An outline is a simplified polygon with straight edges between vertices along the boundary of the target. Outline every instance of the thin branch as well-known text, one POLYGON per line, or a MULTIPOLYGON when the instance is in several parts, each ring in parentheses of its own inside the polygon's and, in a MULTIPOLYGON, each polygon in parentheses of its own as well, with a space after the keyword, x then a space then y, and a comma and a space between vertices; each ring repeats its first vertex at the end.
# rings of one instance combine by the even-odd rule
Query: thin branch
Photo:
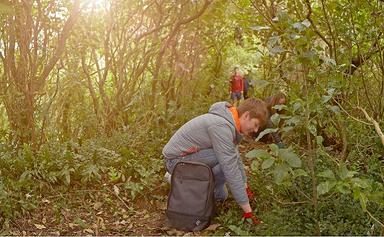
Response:
POLYGON ((328 46, 330 50, 330 51, 331 56, 333 51, 333 47, 332 45, 320 32, 314 23, 311 17, 312 13, 313 13, 311 5, 309 1, 310 0, 305 0, 305 5, 307 6, 308 12, 306 18, 307 19, 310 21, 312 27, 315 32, 328 46))
POLYGON ((79 15, 81 11, 80 4, 80 0, 77 0, 75 3, 70 15, 64 25, 59 37, 57 46, 55 50, 54 54, 47 64, 44 68, 42 74, 38 77, 38 81, 36 91, 38 91, 44 84, 46 79, 62 55, 63 54, 66 42, 70 34, 73 27, 77 20, 78 16, 79 15))
POLYGON ((380 225, 384 228, 384 224, 377 219, 367 210, 366 209, 367 214, 380 225))
POLYGON ((384 135, 377 121, 370 117, 366 111, 366 110, 361 107, 356 107, 359 109, 363 112, 367 120, 371 122, 374 126, 376 131, 380 138, 383 145, 384 147, 384 135))
POLYGON ((366 125, 372 126, 372 124, 368 123, 357 118, 356 118, 348 113, 335 98, 332 98, 333 101, 341 108, 343 112, 347 114, 349 117, 358 122, 362 123, 366 125))

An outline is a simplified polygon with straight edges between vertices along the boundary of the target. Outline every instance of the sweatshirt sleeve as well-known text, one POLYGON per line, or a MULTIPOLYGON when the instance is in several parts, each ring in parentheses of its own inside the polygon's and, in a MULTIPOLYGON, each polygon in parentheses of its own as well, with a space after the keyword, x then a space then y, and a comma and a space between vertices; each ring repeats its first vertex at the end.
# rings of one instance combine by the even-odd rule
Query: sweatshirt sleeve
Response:
POLYGON ((221 124, 217 125, 214 125, 208 128, 208 133, 210 137, 214 151, 223 172, 227 183, 232 194, 237 203, 241 205, 249 203, 245 188, 245 183, 243 177, 242 171, 243 167, 240 167, 241 160, 239 160, 238 152, 236 146, 233 141, 233 135, 230 126, 227 124, 221 124))
MULTIPOLYGON (((279 136, 278 132, 275 132, 271 133, 271 134, 275 143, 278 144, 276 143, 281 143, 282 141, 281 137, 279 136)), ((268 119, 267 124, 267 128, 273 128, 273 124, 271 120, 272 119, 268 119)))
POLYGON ((238 160, 238 164, 241 172, 242 178, 244 183, 247 183, 247 177, 245 172, 244 165, 241 158, 240 154, 237 149, 238 160))

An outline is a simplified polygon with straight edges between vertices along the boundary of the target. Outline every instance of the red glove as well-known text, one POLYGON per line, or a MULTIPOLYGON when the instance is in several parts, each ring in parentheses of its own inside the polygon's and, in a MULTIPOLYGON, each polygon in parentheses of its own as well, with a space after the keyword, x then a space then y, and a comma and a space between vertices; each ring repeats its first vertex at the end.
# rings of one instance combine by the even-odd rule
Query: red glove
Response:
POLYGON ((250 188, 249 189, 249 185, 247 183, 246 191, 247 195, 250 200, 253 200, 254 199, 254 195, 250 188))
POLYGON ((244 213, 243 216, 245 222, 249 224, 257 225, 262 223, 257 217, 253 216, 252 212, 247 212, 249 213, 244 213))

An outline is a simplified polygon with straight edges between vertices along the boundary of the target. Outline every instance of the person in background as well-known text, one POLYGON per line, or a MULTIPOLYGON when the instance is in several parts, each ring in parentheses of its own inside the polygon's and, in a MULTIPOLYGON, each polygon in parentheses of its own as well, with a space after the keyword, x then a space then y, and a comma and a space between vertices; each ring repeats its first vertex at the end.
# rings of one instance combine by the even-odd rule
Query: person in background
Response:
POLYGON ((253 198, 253 194, 247 184, 247 180, 242 161, 238 149, 238 145, 244 136, 248 136, 256 132, 266 124, 268 114, 267 107, 264 101, 254 98, 249 98, 236 107, 226 102, 218 102, 212 105, 208 113, 196 117, 189 121, 176 131, 165 146, 162 151, 165 161, 166 169, 171 176, 176 164, 180 161, 192 161, 204 163, 211 167, 215 178, 215 185, 214 196, 217 201, 223 201, 228 197, 227 184, 235 200, 244 211, 243 217, 248 223, 258 224, 261 222, 253 215, 249 200, 253 198))
POLYGON ((249 90, 251 78, 250 77, 250 72, 248 69, 246 74, 243 78, 243 94, 244 100, 248 98, 249 98, 248 92, 249 90))
POLYGON ((244 89, 243 78, 239 72, 238 67, 236 67, 235 66, 233 75, 231 76, 230 83, 230 88, 229 86, 230 92, 230 96, 232 100, 232 104, 236 107, 242 98, 244 89))
MULTIPOLYGON (((280 111, 279 111, 274 108, 275 105, 283 105, 287 103, 287 99, 285 94, 281 92, 278 92, 278 93, 272 96, 265 98, 264 102, 266 103, 269 115, 266 126, 262 129, 256 133, 252 134, 252 136, 255 140, 260 133, 262 131, 269 128, 273 128, 274 126, 271 120, 271 117, 276 113, 281 114, 284 112, 280 111)), ((285 146, 278 132, 274 132, 272 133, 267 135, 267 137, 263 137, 260 141, 267 142, 269 141, 268 137, 272 137, 273 140, 276 145, 280 148, 285 148, 285 146)))

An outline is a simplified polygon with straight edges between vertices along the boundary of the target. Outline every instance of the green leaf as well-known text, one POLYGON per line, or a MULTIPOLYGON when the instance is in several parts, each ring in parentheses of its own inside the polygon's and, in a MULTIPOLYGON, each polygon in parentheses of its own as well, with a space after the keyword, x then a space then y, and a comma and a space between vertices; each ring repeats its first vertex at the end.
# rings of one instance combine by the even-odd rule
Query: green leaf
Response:
POLYGON ((330 183, 330 182, 327 181, 325 182, 320 183, 317 187, 317 190, 318 196, 328 193, 331 189, 332 187, 330 183))
POLYGON ((276 126, 279 124, 280 120, 280 115, 278 113, 274 113, 276 114, 273 114, 270 118, 273 124, 276 126))
POLYGON ((327 91, 328 94, 332 96, 334 93, 335 92, 335 88, 329 88, 327 91))
POLYGON ((347 177, 348 170, 345 165, 346 164, 341 164, 339 172, 339 175, 342 180, 345 180, 347 177))
POLYGON ((300 32, 304 30, 305 30, 305 27, 304 26, 301 22, 297 22, 293 24, 292 27, 296 29, 300 32))
POLYGON ((265 160, 262 164, 261 168, 263 169, 267 169, 271 167, 274 163, 274 159, 272 158, 268 158, 270 159, 265 160))
POLYGON ((322 136, 316 136, 316 144, 320 146, 322 146, 324 140, 322 136))
POLYGON ((271 28, 268 26, 252 26, 250 28, 253 30, 260 31, 263 30, 267 30, 271 28))
POLYGON ((295 111, 301 108, 302 106, 302 102, 300 101, 296 101, 293 105, 293 107, 294 111, 295 111))
POLYGON ((360 193, 359 199, 361 207, 365 213, 367 210, 366 205, 368 200, 365 194, 364 193, 360 193))
POLYGON ((373 202, 375 202, 381 205, 382 206, 384 206, 384 192, 382 191, 380 192, 375 192, 370 194, 369 196, 369 200, 373 202))
POLYGON ((260 165, 258 160, 253 160, 250 167, 252 171, 258 171, 259 169, 259 165, 260 165))
POLYGON ((345 164, 342 164, 340 168, 339 175, 342 180, 349 179, 347 178, 351 178, 358 172, 354 171, 349 171, 346 166, 345 164))
POLYGON ((274 47, 270 49, 269 48, 270 53, 274 55, 277 54, 287 51, 285 49, 280 46, 276 46, 274 47))
POLYGON ((334 174, 332 170, 328 169, 324 171, 319 173, 317 176, 320 177, 332 179, 336 179, 334 174))
POLYGON ((279 104, 275 105, 272 107, 279 111, 288 109, 288 107, 286 105, 282 104, 279 104))
POLYGON ((289 35, 291 39, 296 40, 301 38, 301 36, 297 34, 291 34, 289 35))
POLYGON ((247 231, 243 230, 239 227, 234 225, 230 225, 229 228, 232 231, 237 235, 242 236, 246 236, 250 234, 247 231))
POLYGON ((270 144, 269 147, 270 148, 272 152, 277 154, 277 153, 279 149, 277 145, 273 143, 274 144, 270 144))
POLYGON ((301 167, 301 161, 299 157, 294 153, 291 151, 287 149, 280 149, 279 152, 279 157, 283 160, 287 162, 291 167, 295 167, 296 168, 301 167))
POLYGON ((301 24, 307 27, 308 28, 309 28, 311 24, 309 20, 307 19, 305 19, 305 20, 301 22, 301 24))
POLYGON ((354 185, 364 189, 370 187, 369 182, 367 180, 358 178, 352 178, 352 180, 351 180, 354 185))
POLYGON ((303 176, 307 177, 309 176, 307 172, 302 169, 296 169, 292 172, 294 172, 294 176, 295 178, 298 177, 303 176))
POLYGON ((311 134, 315 136, 317 135, 317 130, 315 126, 313 124, 309 124, 308 129, 311 134))
POLYGON ((267 159, 271 157, 271 156, 267 151, 260 149, 256 149, 249 151, 245 156, 248 158, 254 158, 267 159))
POLYGON ((288 127, 284 127, 280 130, 283 132, 288 132, 294 129, 293 128, 292 126, 286 126, 288 127))
POLYGON ((332 97, 331 95, 324 95, 326 96, 322 96, 322 103, 324 104, 328 102, 332 97))
POLYGON ((330 106, 330 108, 329 108, 333 113, 338 114, 340 113, 340 108, 338 106, 334 105, 335 106, 330 106))
POLYGON ((288 173, 290 169, 287 165, 283 164, 278 164, 280 165, 276 165, 275 169, 273 171, 274 176, 274 180, 277 184, 281 184, 283 181, 288 175, 288 173))
POLYGON ((350 188, 348 184, 343 182, 339 182, 336 187, 336 190, 341 193, 344 194, 350 194, 351 192, 350 188))
POLYGON ((278 36, 273 36, 269 38, 267 43, 267 47, 269 48, 273 48, 276 44, 278 44, 280 40, 280 37, 278 36))
POLYGON ((316 53, 311 50, 307 50, 309 51, 305 51, 302 55, 298 57, 299 62, 304 64, 307 65, 311 65, 311 64, 316 62, 317 61, 317 57, 316 53))
POLYGON ((296 125, 300 123, 301 119, 299 116, 295 116, 287 120, 286 121, 285 123, 288 125, 296 125))
POLYGON ((273 128, 269 128, 267 129, 266 129, 261 132, 260 133, 256 139, 255 140, 255 141, 259 141, 264 135, 271 133, 277 132, 278 130, 278 128, 272 129, 273 128))

